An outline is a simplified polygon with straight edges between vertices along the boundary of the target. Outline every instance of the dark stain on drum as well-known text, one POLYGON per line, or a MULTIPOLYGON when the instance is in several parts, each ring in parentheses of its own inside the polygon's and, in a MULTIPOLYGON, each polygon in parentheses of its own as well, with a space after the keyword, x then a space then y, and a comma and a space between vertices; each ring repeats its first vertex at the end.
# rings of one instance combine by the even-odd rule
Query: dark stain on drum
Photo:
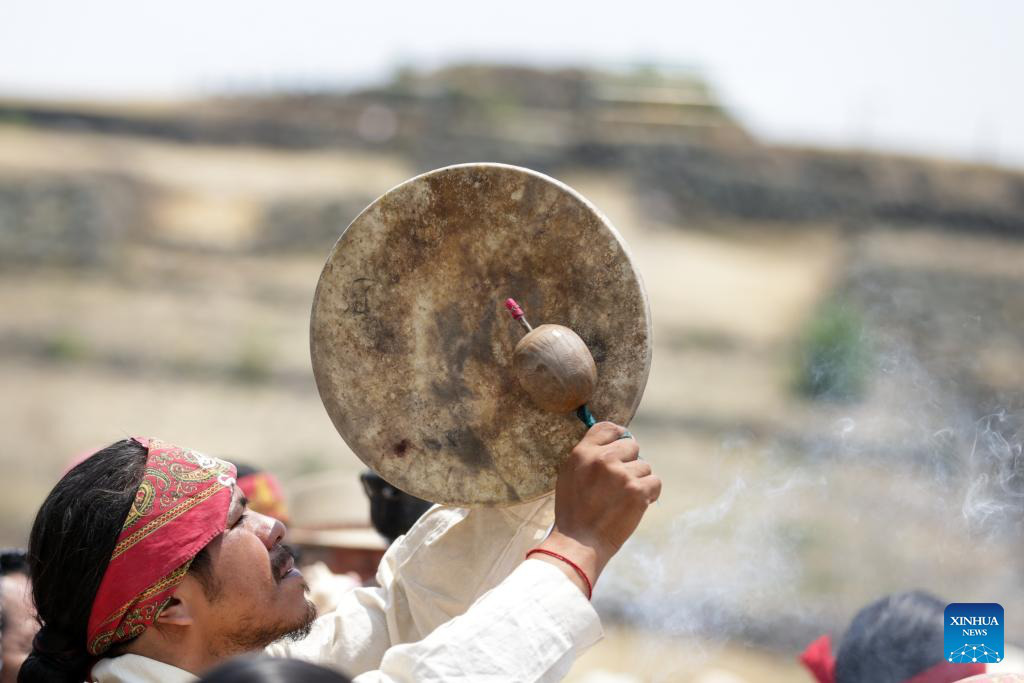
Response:
POLYGON ((375 326, 375 330, 372 336, 374 343, 374 349, 379 353, 384 355, 402 353, 402 348, 398 341, 398 336, 391 327, 384 324, 379 320, 374 320, 375 326))
POLYGON ((378 283, 371 278, 363 277, 354 279, 345 294, 345 303, 342 309, 352 315, 366 316, 371 313, 370 306, 370 292, 378 283))
POLYGON ((399 457, 404 457, 410 445, 409 439, 403 439, 393 447, 393 453, 399 457))
POLYGON ((460 377, 453 376, 444 380, 433 381, 430 388, 437 399, 446 403, 454 403, 466 398, 471 398, 473 395, 460 377))
POLYGON ((436 321, 437 348, 442 349, 448 366, 448 375, 432 382, 431 389, 439 400, 450 403, 473 397, 473 393, 463 379, 464 368, 472 349, 471 339, 468 338, 461 313, 457 307, 453 305, 438 313, 436 321))
POLYGON ((590 351, 592 356, 597 364, 601 364, 607 359, 607 345, 602 338, 588 334, 584 339, 585 343, 590 351))
POLYGON ((445 438, 450 448, 469 469, 478 471, 494 467, 494 462, 489 450, 485 444, 473 430, 467 427, 461 427, 456 429, 448 430, 445 434, 445 438))

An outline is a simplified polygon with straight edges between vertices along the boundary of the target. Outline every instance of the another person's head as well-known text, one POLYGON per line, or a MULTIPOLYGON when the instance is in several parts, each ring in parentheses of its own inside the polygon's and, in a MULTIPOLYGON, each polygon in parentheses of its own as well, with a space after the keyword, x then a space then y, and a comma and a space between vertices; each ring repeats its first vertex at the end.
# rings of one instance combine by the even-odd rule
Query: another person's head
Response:
POLYGON ((888 595, 866 606, 857 613, 840 642, 837 654, 832 658, 828 637, 824 636, 808 647, 801 659, 821 683, 905 683, 926 672, 930 683, 953 682, 985 670, 982 664, 950 664, 944 657, 944 603, 938 598, 921 590, 888 595))
POLYGON ((372 471, 367 471, 361 474, 360 479, 370 503, 370 517, 374 528, 391 543, 406 533, 419 518, 431 507, 431 503, 400 490, 372 471))
POLYGON ((23 683, 82 681, 96 658, 127 653, 141 654, 197 673, 236 654, 257 650, 286 635, 306 632, 316 612, 304 597, 305 583, 291 568, 291 558, 280 542, 286 530, 279 521, 245 509, 245 499, 235 482, 234 465, 155 440, 127 439, 106 447, 70 470, 49 494, 38 512, 30 537, 28 559, 40 629, 18 679, 23 683))
POLYGON ((863 608, 853 619, 839 646, 836 658, 836 682, 900 683, 922 672, 943 659, 944 617, 944 605, 936 596, 920 591, 887 595, 863 608))
POLYGON ((34 615, 31 600, 31 590, 25 551, 20 549, 5 549, 0 552, 0 651, 2 655, 0 662, 0 683, 14 683, 17 679, 18 671, 31 650, 33 638, 38 628, 34 615))
POLYGON ((237 473, 237 483, 249 501, 249 509, 274 518, 288 525, 289 521, 288 508, 282 487, 277 478, 267 470, 243 463, 236 463, 237 473))
POLYGON ((241 658, 233 660, 216 668, 202 677, 201 683, 350 683, 350 679, 336 671, 299 660, 260 657, 262 658, 241 658))

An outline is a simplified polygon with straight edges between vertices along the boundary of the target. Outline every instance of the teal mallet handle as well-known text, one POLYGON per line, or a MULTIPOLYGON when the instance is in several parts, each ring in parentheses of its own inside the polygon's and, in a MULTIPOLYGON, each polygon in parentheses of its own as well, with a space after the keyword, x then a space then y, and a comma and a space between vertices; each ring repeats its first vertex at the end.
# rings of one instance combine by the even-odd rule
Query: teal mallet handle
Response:
MULTIPOLYGON (((585 425, 589 430, 597 421, 589 409, 588 405, 584 404, 577 409, 576 415, 585 425)), ((627 430, 618 438, 620 439, 629 438, 633 438, 632 434, 627 430)))
POLYGON ((590 411, 588 405, 584 404, 577 409, 576 415, 585 425, 588 429, 592 427, 596 424, 596 420, 590 411))

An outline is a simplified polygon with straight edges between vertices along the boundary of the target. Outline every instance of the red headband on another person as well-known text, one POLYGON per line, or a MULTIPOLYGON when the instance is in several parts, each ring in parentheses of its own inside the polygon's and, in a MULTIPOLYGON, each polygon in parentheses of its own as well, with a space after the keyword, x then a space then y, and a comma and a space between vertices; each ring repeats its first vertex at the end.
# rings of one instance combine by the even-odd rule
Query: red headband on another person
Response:
MULTIPOLYGON (((812 674, 818 683, 835 683, 835 659, 831 651, 831 644, 829 636, 823 635, 810 644, 800 656, 800 661, 812 674)), ((903 683, 952 683, 972 675, 985 673, 985 665, 981 663, 952 663, 942 660, 935 665, 908 679, 903 683)))
POLYGON ((230 463, 153 439, 134 438, 148 450, 145 472, 92 605, 87 632, 87 648, 91 655, 100 655, 112 645, 138 636, 153 624, 184 577, 192 561, 201 549, 225 530, 236 470, 230 463))
POLYGON ((248 506, 250 510, 287 522, 288 513, 283 491, 276 477, 268 472, 260 471, 254 473, 238 477, 237 484, 249 501, 248 506))

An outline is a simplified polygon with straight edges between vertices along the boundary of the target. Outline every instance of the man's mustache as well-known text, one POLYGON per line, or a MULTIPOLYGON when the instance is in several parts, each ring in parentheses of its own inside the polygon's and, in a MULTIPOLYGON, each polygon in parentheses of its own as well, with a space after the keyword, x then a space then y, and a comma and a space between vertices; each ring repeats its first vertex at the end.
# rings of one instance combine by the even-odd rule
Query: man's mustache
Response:
POLYGON ((270 553, 270 560, 272 575, 277 582, 280 582, 282 578, 282 570, 289 561, 294 561, 294 557, 289 548, 285 545, 279 543, 273 547, 270 553))

